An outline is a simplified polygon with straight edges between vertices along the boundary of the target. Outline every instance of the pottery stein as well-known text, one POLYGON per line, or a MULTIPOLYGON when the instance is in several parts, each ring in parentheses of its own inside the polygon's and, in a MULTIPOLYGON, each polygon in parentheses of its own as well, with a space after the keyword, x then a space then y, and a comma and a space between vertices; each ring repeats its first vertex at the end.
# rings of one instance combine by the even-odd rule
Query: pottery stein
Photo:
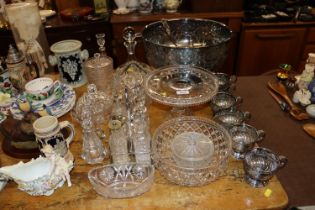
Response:
POLYGON ((83 62, 88 59, 89 55, 87 50, 81 50, 82 43, 77 40, 64 40, 53 44, 50 48, 54 55, 49 56, 49 61, 51 65, 58 65, 58 70, 60 74, 60 81, 73 87, 78 87, 84 85, 87 81, 85 73, 83 66, 83 62))
POLYGON ((37 143, 38 142, 40 150, 42 150, 45 145, 51 145, 55 152, 61 156, 61 157, 65 157, 67 154, 69 150, 69 145, 71 142, 74 136, 74 128, 72 124, 67 121, 60 122, 59 123, 57 118, 53 116, 44 116, 39 118, 33 123, 33 127, 36 138, 37 143), (68 129, 69 133, 69 135, 66 139, 61 131, 64 129, 68 129))

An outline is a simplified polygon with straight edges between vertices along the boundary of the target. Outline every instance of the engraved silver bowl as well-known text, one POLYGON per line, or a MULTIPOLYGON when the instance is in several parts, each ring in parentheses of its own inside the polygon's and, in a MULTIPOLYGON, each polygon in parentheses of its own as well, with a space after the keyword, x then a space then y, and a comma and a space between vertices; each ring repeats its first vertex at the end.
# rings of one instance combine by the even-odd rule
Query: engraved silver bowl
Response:
POLYGON ((190 65, 204 68, 210 71, 214 71, 220 68, 225 62, 227 55, 228 44, 231 38, 232 34, 231 30, 224 24, 212 20, 204 19, 194 19, 186 18, 184 19, 175 19, 163 20, 146 25, 142 34, 146 56, 148 61, 151 66, 158 68, 171 65, 190 65), (166 23, 169 29, 169 33, 167 33, 165 27, 162 22, 166 23))
POLYGON ((227 128, 229 128, 236 125, 240 125, 241 124, 249 119, 250 119, 251 115, 250 113, 246 111, 244 112, 238 110, 232 109, 230 110, 223 110, 216 113, 215 114, 213 118, 215 121, 227 128))
POLYGON ((281 155, 277 155, 272 151, 266 148, 258 147, 246 153, 245 157, 243 161, 244 163, 245 177, 245 181, 253 187, 263 187, 267 185, 269 181, 277 171, 285 166, 288 161, 286 157, 281 155))
POLYGON ((211 107, 213 112, 216 113, 222 110, 232 109, 241 104, 242 100, 243 99, 239 96, 236 97, 231 94, 232 93, 224 92, 219 92, 211 99, 210 104, 211 107))

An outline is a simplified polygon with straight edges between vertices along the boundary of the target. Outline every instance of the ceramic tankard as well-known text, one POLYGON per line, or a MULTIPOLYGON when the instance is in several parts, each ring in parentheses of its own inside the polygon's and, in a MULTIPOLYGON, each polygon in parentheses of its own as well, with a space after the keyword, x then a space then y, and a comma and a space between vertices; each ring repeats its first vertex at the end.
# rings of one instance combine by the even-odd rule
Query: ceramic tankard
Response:
POLYGON ((69 145, 71 142, 74 136, 74 128, 72 124, 67 121, 58 122, 57 118, 53 116, 45 116, 39 118, 33 123, 33 127, 36 138, 37 143, 38 142, 40 150, 42 150, 45 145, 51 145, 54 150, 58 154, 62 157, 65 157, 68 153, 69 149, 69 145), (68 129, 70 132, 69 136, 66 139, 61 131, 63 129, 68 129))
POLYGON ((87 81, 85 73, 83 66, 83 62, 90 56, 87 50, 81 50, 82 43, 78 40, 64 40, 53 44, 50 48, 54 55, 49 56, 49 61, 51 65, 58 65, 58 70, 60 74, 60 81, 73 87, 78 87, 84 85, 87 81))

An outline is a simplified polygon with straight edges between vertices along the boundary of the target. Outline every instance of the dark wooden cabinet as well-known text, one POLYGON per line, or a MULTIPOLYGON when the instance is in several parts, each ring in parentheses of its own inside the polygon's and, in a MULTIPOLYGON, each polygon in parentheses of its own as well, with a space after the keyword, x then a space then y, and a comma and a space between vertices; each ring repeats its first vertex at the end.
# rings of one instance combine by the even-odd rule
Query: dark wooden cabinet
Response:
POLYGON ((83 21, 78 23, 74 23, 70 21, 65 21, 57 17, 46 23, 45 30, 48 42, 50 46, 54 43, 60 41, 67 39, 74 39, 82 41, 82 49, 87 49, 91 57, 95 52, 98 52, 98 47, 95 35, 98 33, 105 33, 105 38, 106 40, 105 44, 106 46, 106 50, 109 55, 112 55, 111 36, 111 27, 109 21, 105 20, 101 21, 89 22, 83 21))
MULTIPOLYGON (((98 52, 98 46, 96 41, 95 34, 100 33, 106 33, 106 50, 109 55, 112 55, 111 36, 111 26, 108 20, 97 21, 91 22, 83 21, 77 22, 73 22, 70 20, 64 20, 57 16, 49 18, 44 26, 47 39, 49 46, 50 46, 56 42, 61 41, 67 39, 74 39, 82 41, 82 49, 87 49, 91 56, 96 52, 98 52)), ((5 56, 7 55, 8 47, 9 44, 15 44, 11 30, 0 30, 0 55, 5 56)))
POLYGON ((276 68, 282 63, 291 64, 294 70, 298 69, 301 57, 301 54, 303 50, 306 31, 305 27, 290 27, 278 26, 275 28, 264 27, 242 28, 244 29, 241 34, 239 52, 238 50, 237 73, 239 75, 258 75, 276 68))
POLYGON ((306 38, 305 43, 302 54, 299 66, 298 71, 301 72, 304 70, 305 64, 309 53, 315 53, 315 27, 309 27, 307 30, 307 34, 306 38))

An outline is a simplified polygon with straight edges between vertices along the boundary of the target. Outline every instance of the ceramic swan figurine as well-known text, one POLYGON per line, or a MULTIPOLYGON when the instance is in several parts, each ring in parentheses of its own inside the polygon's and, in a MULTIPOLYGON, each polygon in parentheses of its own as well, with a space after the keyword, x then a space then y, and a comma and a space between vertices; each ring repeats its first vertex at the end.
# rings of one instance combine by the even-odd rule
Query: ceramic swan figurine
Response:
POLYGON ((62 186, 66 180, 71 187, 70 175, 68 174, 73 167, 73 155, 69 152, 64 159, 54 152, 52 147, 50 145, 43 147, 43 152, 45 153, 46 157, 41 156, 26 163, 20 162, 14 165, 4 167, 0 168, 0 177, 7 179, 12 179, 18 184, 18 188, 23 191, 33 196, 38 196, 42 195, 49 196, 53 194, 54 190, 62 186))

